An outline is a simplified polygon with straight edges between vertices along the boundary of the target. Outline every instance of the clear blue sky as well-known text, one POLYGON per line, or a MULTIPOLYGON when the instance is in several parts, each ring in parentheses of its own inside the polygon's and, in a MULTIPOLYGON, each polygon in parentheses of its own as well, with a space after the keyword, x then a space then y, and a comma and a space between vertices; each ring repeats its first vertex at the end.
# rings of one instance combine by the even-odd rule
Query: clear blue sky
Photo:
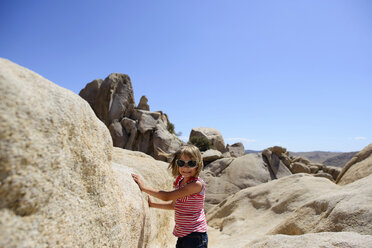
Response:
POLYGON ((177 132, 181 131, 186 140, 193 127, 211 127, 219 129, 228 144, 243 141, 246 149, 259 150, 275 145, 281 145, 292 151, 358 151, 372 142, 372 1, 365 0, 251 1, 171 0, 97 1, 93 0, 75 1, 70 0, 56 1, 0 0, 0 56, 32 70, 59 85, 78 93, 89 82, 98 78, 104 78, 112 72, 127 73, 131 78, 137 104, 142 94, 148 97, 151 110, 161 110, 167 113, 177 132))

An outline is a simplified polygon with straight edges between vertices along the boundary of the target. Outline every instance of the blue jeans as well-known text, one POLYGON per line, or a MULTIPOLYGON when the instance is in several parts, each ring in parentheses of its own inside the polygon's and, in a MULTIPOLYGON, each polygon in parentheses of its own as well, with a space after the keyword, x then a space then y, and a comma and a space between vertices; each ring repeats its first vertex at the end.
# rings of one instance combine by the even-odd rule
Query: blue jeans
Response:
POLYGON ((193 232, 184 237, 178 238, 176 246, 176 248, 207 248, 208 244, 208 236, 206 232, 202 233, 198 232, 193 232))

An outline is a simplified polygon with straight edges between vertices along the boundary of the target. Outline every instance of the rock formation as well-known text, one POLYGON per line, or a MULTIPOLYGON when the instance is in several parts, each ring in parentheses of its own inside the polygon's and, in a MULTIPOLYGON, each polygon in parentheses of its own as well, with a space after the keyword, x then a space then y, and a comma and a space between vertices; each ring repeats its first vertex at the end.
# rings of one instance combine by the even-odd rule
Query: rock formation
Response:
POLYGON ((237 143, 231 145, 231 147, 228 143, 226 146, 226 149, 230 154, 231 157, 237 157, 244 156, 245 154, 245 149, 243 143, 239 142, 237 143))
POLYGON ((114 146, 131 150, 143 152, 152 156, 157 159, 166 159, 159 156, 159 148, 163 151, 171 153, 177 150, 183 143, 175 134, 168 131, 168 127, 171 125, 167 115, 160 111, 150 112, 150 106, 147 104, 148 100, 146 96, 142 96, 137 108, 135 104, 132 84, 128 75, 116 73, 112 73, 104 80, 97 79, 87 84, 85 88, 80 91, 79 95, 89 103, 99 119, 108 127, 113 141, 114 146))
POLYGON ((245 188, 268 182, 271 178, 267 165, 260 154, 250 154, 237 158, 223 158, 215 161, 207 165, 205 169, 201 174, 201 176, 207 184, 206 199, 205 209, 208 210, 222 201, 227 197, 245 188))
POLYGON ((167 188, 172 188, 171 179, 163 165, 153 159, 130 154, 113 162, 112 158, 118 158, 118 152, 113 152, 112 141, 108 130, 102 122, 97 119, 90 106, 77 95, 54 84, 38 75, 7 60, 0 59, 0 134, 0 247, 174 247, 175 240, 171 233, 173 221, 171 216, 148 208, 146 198, 141 196, 141 192, 130 176, 131 171, 139 173, 152 185, 167 188))
MULTIPOLYGON (((176 238, 172 234, 174 223, 174 215, 173 211, 168 211, 152 208, 148 208, 147 203, 147 196, 143 192, 142 197, 137 185, 132 182, 131 173, 140 174, 148 186, 150 186, 156 189, 169 190, 173 190, 173 181, 169 171, 167 169, 168 163, 156 160, 150 156, 138 151, 132 151, 114 147, 113 151, 112 166, 118 177, 121 188, 127 203, 124 210, 126 214, 126 223, 130 228, 128 233, 140 240, 137 247, 173 247, 176 242, 176 238)), ((157 198, 152 198, 153 202, 157 202, 157 198)), ((130 248, 135 246, 126 246, 130 248)))
POLYGON ((266 148, 262 153, 269 165, 271 173, 277 178, 290 175, 291 174, 302 173, 306 173, 313 174, 317 177, 323 177, 327 178, 332 181, 336 180, 341 171, 340 167, 326 166, 320 163, 315 163, 311 162, 307 159, 302 157, 295 157, 289 156, 289 154, 285 148, 278 146, 266 148))
POLYGON ((367 176, 371 174, 372 174, 372 144, 370 144, 354 156, 343 168, 336 181, 337 184, 344 185, 353 182, 359 179, 367 176))
POLYGON ((351 232, 324 232, 320 233, 313 233, 296 236, 280 235, 268 235, 263 238, 252 241, 248 245, 243 247, 256 248, 267 248, 271 247, 280 248, 287 248, 310 247, 315 247, 324 248, 328 247, 347 248, 369 248, 372 243, 372 236, 368 235, 361 235, 357 233, 351 232))
POLYGON ((142 96, 139 103, 137 107, 137 109, 141 109, 143 110, 150 111, 150 106, 148 104, 148 98, 146 96, 142 96))
MULTIPOLYGON (((372 244, 372 222, 371 218, 372 214, 370 192, 372 192, 372 175, 345 186, 339 186, 327 179, 312 176, 308 174, 300 173, 241 190, 230 196, 208 211, 207 218, 209 227, 210 245, 217 248, 222 247, 257 247, 273 247, 263 241, 270 239, 272 243, 281 240, 292 241, 305 247, 309 247, 304 241, 310 233, 335 232, 346 232, 346 243, 354 244, 353 248, 358 246, 352 237, 359 237, 370 245, 372 244), (293 235, 285 236, 279 234, 293 235)), ((323 237, 321 243, 325 243, 323 234, 313 234, 313 237, 323 237)), ((314 248, 323 246, 310 246, 314 248)), ((288 247, 293 247, 290 242, 288 247)))
POLYGON ((204 164, 208 164, 208 163, 222 158, 222 153, 220 151, 212 149, 210 149, 204 152, 202 152, 202 157, 204 164))
POLYGON ((211 142, 215 149, 223 153, 225 152, 225 145, 224 140, 221 133, 216 129, 215 128, 200 127, 192 129, 189 137, 189 141, 190 140, 194 137, 204 137, 211 141, 211 142))

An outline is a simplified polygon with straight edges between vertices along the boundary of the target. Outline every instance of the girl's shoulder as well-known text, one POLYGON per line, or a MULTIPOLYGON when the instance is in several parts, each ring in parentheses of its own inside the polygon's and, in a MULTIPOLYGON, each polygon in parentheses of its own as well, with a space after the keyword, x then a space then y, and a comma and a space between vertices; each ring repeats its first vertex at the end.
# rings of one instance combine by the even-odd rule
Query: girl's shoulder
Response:
POLYGON ((194 182, 200 181, 198 182, 200 182, 204 185, 205 184, 203 180, 201 179, 203 178, 197 177, 193 177, 195 178, 191 178, 188 182, 191 182, 189 183, 194 182))
POLYGON ((198 194, 197 192, 196 195, 201 195, 205 193, 205 187, 206 189, 205 182, 201 179, 203 178, 197 177, 191 179, 187 182, 190 183, 195 183, 200 185, 201 186, 201 190, 198 194))

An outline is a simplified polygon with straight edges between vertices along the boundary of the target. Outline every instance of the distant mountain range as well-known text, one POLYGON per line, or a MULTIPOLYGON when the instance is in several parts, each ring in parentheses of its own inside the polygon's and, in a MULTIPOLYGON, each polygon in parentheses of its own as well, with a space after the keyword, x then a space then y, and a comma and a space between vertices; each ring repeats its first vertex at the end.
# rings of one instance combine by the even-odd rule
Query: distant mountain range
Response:
MULTIPOLYGON (((358 152, 333 152, 317 151, 313 151, 311 152, 289 152, 290 156, 299 157, 304 157, 308 159, 312 162, 321 163, 325 165, 331 166, 342 167, 358 152)), ((263 151, 250 150, 246 150, 246 154, 251 153, 260 153, 263 151)))

